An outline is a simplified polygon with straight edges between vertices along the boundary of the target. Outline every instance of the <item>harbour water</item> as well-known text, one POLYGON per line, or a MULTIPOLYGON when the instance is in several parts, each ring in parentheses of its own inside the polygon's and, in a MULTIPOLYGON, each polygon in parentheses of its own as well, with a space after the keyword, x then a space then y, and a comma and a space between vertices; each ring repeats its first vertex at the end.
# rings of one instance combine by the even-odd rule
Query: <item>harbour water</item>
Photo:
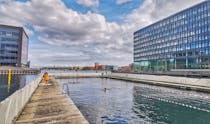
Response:
POLYGON ((12 94, 19 89, 23 88, 27 83, 29 83, 37 77, 37 75, 11 75, 11 83, 8 91, 8 75, 0 75, 0 101, 2 101, 8 97, 12 94))
POLYGON ((210 121, 210 94, 202 93, 198 92, 181 90, 170 88, 155 86, 147 85, 138 83, 128 82, 119 80, 96 78, 76 78, 72 79, 58 79, 59 82, 63 90, 63 92, 68 94, 82 113, 91 124, 152 124, 208 124, 210 121))

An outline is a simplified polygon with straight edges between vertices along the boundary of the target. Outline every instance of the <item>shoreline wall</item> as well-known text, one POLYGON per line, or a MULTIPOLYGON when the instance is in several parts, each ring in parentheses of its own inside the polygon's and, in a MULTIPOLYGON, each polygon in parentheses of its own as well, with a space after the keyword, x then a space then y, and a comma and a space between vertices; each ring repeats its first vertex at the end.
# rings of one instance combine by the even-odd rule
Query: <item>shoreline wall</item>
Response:
POLYGON ((20 89, 15 92, 10 96, 4 100, 0 102, 0 124, 12 124, 14 120, 20 113, 24 107, 25 105, 29 100, 31 96, 35 90, 42 79, 42 75, 39 75, 37 78, 30 83, 25 86, 21 89, 20 89))
POLYGON ((119 79, 124 80, 137 82, 144 83, 148 84, 155 85, 163 86, 176 88, 190 90, 194 90, 204 92, 210 92, 210 79, 206 78, 199 78, 181 77, 174 76, 150 75, 140 74, 116 73, 112 73, 108 75, 107 76, 107 77, 115 79, 119 79))

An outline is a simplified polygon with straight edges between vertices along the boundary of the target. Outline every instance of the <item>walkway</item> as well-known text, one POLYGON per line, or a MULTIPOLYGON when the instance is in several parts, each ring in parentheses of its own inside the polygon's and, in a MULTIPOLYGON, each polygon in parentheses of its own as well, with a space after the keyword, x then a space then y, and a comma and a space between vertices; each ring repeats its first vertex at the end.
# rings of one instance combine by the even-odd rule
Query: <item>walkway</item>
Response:
POLYGON ((18 124, 68 124, 88 124, 87 120, 85 119, 78 109, 74 104, 72 100, 67 97, 66 95, 62 94, 62 92, 58 84, 52 77, 49 83, 51 84, 47 86, 42 83, 40 83, 38 87, 27 104, 15 123, 18 124))

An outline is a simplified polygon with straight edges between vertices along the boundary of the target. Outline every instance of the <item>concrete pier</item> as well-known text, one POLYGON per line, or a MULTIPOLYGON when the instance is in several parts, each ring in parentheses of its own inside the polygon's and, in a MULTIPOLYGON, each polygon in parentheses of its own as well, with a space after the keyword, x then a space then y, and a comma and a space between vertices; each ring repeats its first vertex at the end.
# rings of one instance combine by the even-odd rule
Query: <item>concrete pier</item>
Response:
POLYGON ((168 87, 176 88, 180 89, 191 90, 203 92, 210 92, 210 79, 206 78, 195 78, 185 77, 167 76, 155 75, 137 74, 116 73, 112 73, 108 75, 107 74, 107 78, 110 78, 123 80, 142 83, 153 85, 168 87))
POLYGON ((58 84, 54 78, 51 78, 48 85, 47 86, 42 83, 40 83, 38 87, 35 91, 31 98, 17 119, 16 118, 15 124, 33 123, 46 124, 56 124, 67 124, 65 123, 72 124, 88 124, 88 121, 86 120, 78 109, 73 102, 69 97, 63 94, 58 84))

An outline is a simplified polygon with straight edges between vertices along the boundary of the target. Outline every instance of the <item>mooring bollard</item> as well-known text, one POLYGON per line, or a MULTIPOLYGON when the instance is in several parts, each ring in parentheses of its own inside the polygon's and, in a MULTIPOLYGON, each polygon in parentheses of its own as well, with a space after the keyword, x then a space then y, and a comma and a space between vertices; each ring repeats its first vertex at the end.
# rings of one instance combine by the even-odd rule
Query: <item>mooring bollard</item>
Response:
POLYGON ((9 69, 8 72, 8 92, 10 92, 11 79, 11 69, 9 69))

